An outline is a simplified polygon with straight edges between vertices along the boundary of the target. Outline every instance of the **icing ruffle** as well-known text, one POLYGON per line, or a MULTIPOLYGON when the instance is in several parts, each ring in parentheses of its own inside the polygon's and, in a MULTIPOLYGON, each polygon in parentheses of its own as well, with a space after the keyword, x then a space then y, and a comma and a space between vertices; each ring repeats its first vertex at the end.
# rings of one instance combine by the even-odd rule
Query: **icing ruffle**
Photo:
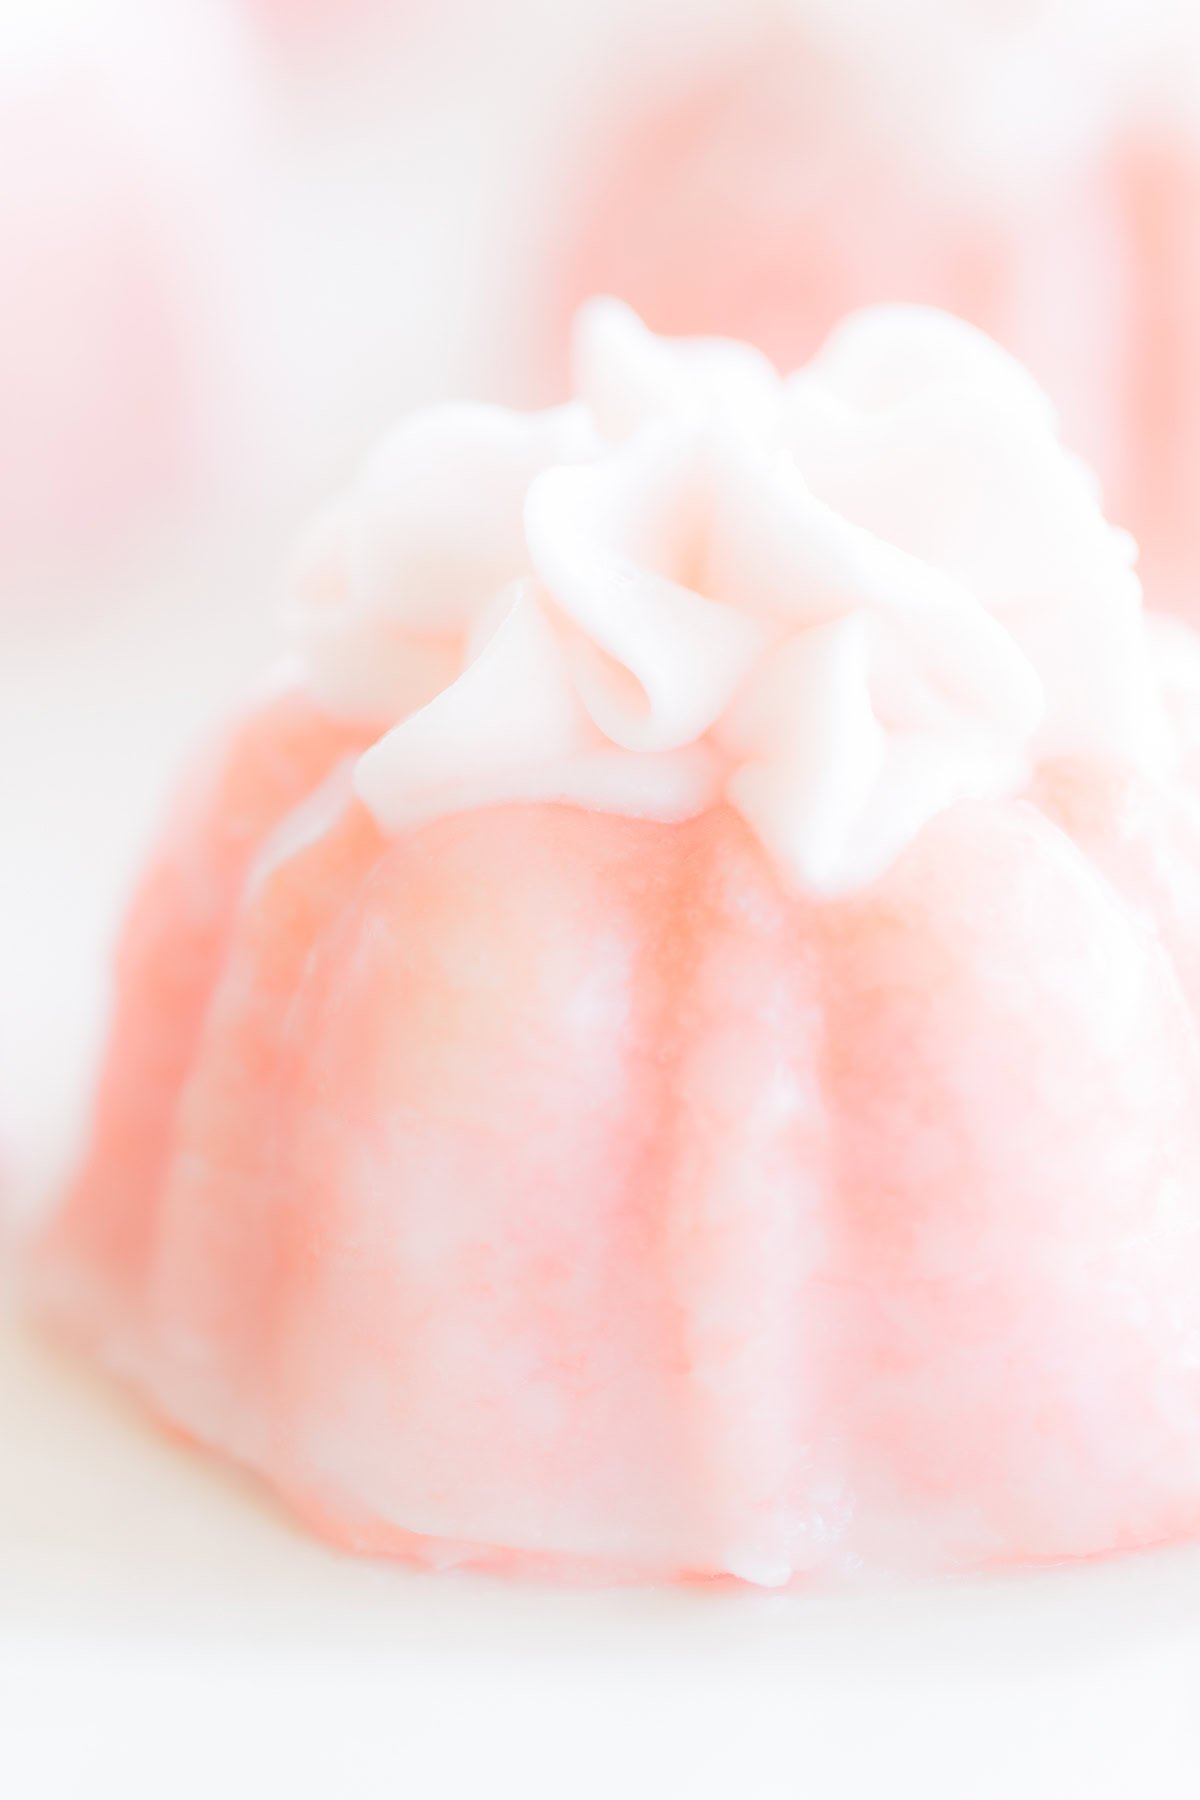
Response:
POLYGON ((398 830, 440 813, 508 801, 554 800, 645 817, 680 820, 724 799, 738 808, 792 883, 821 894, 857 887, 881 873, 932 815, 960 798, 1018 793, 1045 757, 1075 755, 1166 771, 1175 752, 1144 625, 1131 539, 1105 522, 1092 476, 1059 445, 1049 402, 1022 368, 975 329, 925 308, 876 308, 846 320, 808 367, 784 380, 748 345, 657 339, 616 301, 587 306, 577 327, 577 401, 535 416, 480 406, 441 406, 405 422, 377 451, 348 493, 318 520, 301 555, 292 613, 314 691, 329 710, 377 724, 380 738, 359 760, 354 785, 385 829, 398 830))

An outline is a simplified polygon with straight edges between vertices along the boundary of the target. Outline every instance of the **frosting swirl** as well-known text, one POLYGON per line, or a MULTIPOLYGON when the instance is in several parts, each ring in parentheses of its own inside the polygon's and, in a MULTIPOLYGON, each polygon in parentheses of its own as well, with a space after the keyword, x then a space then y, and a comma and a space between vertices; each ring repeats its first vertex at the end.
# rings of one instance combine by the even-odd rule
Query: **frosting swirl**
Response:
POLYGON ((315 694, 332 711, 378 724, 380 738, 358 761, 355 788, 384 828, 397 831, 436 814, 504 801, 551 800, 673 821, 725 800, 739 809, 792 884, 825 894, 862 886, 884 870, 929 818, 958 798, 1019 793, 1041 759, 1068 754, 1167 772, 1175 754, 1143 623, 1132 541, 1103 518, 1093 477, 1058 442, 1050 403, 1020 366, 975 329, 925 308, 876 308, 849 318, 806 368, 785 379, 745 344, 657 340, 618 302, 592 301, 577 324, 575 402, 534 416, 481 406, 438 407, 406 421, 380 446, 348 493, 317 521, 301 555, 292 612, 315 694))

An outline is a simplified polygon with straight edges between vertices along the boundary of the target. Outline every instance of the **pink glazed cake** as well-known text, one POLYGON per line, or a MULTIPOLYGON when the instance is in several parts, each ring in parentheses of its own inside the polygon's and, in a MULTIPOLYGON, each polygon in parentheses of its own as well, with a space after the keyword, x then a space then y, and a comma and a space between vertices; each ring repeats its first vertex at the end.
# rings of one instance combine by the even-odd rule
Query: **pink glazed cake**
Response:
POLYGON ((297 655, 194 767, 143 879, 120 945, 116 1015, 85 1165, 38 1249, 41 1304, 176 1427, 257 1470, 321 1533, 361 1552, 615 1580, 731 1577, 766 1587, 865 1568, 946 1570, 1132 1550, 1200 1527, 1200 640, 1143 612, 1131 538, 1105 521, 1089 471, 1061 447, 1048 401, 1024 370, 974 329, 935 311, 889 307, 850 317, 796 375, 736 342, 658 340, 616 302, 593 302, 576 330, 576 399, 542 415, 447 405, 401 423, 303 546, 290 610, 297 655))

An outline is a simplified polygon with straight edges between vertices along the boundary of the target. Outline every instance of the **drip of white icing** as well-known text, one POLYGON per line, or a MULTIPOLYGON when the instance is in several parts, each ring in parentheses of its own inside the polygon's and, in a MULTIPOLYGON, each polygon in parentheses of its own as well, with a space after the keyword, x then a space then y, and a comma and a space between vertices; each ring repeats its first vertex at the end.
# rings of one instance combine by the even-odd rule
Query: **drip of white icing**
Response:
POLYGON ((301 560, 294 616, 314 692, 329 710, 377 723, 381 737, 359 760, 355 787, 385 829, 399 830, 439 813, 512 800, 554 800, 655 819, 680 820, 724 799, 739 810, 792 883, 823 894, 859 887, 883 871, 932 815, 960 798, 1018 793, 1041 758, 1072 755, 1167 771, 1175 750, 1144 625, 1130 539, 1104 521, 1091 474, 1058 444, 1049 402, 1021 367, 973 328, 924 308, 877 308, 848 319, 807 368, 782 381, 758 353, 738 343, 657 340, 615 301, 587 306, 578 325, 577 402, 537 416, 455 405, 416 416, 388 439, 347 495, 317 522, 301 560))

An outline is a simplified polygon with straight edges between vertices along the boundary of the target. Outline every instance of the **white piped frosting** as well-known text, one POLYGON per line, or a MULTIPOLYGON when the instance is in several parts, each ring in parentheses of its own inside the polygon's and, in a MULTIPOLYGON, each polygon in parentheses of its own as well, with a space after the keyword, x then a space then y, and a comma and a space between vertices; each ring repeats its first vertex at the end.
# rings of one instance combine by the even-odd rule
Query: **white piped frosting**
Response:
POLYGON ((1020 366, 975 329, 925 308, 878 308, 850 317, 806 368, 784 380, 747 345, 656 339, 616 301, 585 307, 577 329, 577 401, 537 416, 480 406, 439 407, 407 421, 379 448, 350 492, 316 523, 300 562, 294 617, 314 693, 330 711, 376 724, 382 734, 356 765, 355 788, 385 830, 400 830, 436 815, 493 803, 548 800, 675 821, 725 801, 739 810, 793 885, 824 894, 857 888, 883 871, 931 816, 960 798, 1018 794, 1043 758, 1070 755, 1167 772, 1175 753, 1143 622, 1131 540, 1104 520, 1091 474, 1059 445, 1049 402, 1020 366))

